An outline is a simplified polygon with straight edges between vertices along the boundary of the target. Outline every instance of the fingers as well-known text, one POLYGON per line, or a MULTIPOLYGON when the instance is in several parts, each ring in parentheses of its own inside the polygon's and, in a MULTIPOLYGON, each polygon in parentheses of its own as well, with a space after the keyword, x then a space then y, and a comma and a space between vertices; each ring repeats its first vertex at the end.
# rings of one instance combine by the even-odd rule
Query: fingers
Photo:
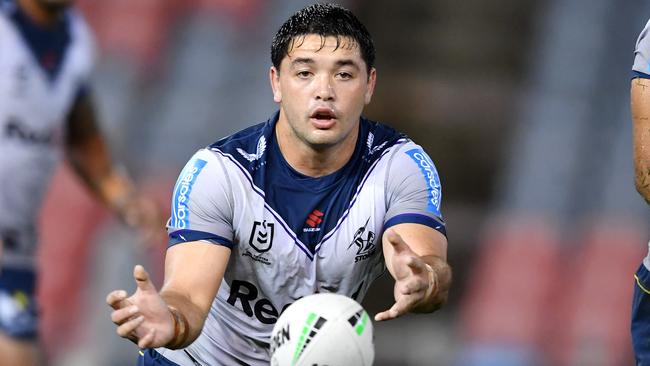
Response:
POLYGON ((154 286, 149 277, 149 275, 142 265, 136 265, 134 268, 133 275, 137 286, 139 290, 146 291, 151 291, 156 292, 155 286, 154 286))
POLYGON ((382 321, 394 319, 406 313, 406 309, 404 305, 399 300, 389 309, 385 311, 379 313, 375 315, 375 321, 382 321))
POLYGON ((375 315, 374 320, 378 322, 387 320, 394 319, 395 315, 391 315, 392 307, 391 309, 378 313, 375 315))
POLYGON ((155 332, 156 332, 155 328, 153 328, 149 330, 149 332, 138 341, 138 347, 141 349, 149 348, 152 344, 155 338, 155 332))
POLYGON ((106 301, 108 305, 112 307, 113 309, 118 310, 124 307, 123 301, 127 298, 127 294, 126 291, 122 290, 115 290, 117 291, 113 291, 107 295, 106 301))
POLYGON ((425 294, 429 287, 429 282, 421 279, 416 278, 411 280, 396 284, 398 292, 404 295, 411 295, 416 294, 421 292, 425 294))
POLYGON ((118 325, 122 324, 139 311, 137 306, 133 305, 132 305, 112 312, 111 317, 112 322, 118 325))
POLYGON ((391 320, 409 312, 412 308, 426 297, 426 293, 429 288, 429 283, 417 277, 415 278, 398 282, 395 286, 396 294, 395 293, 396 300, 395 304, 389 309, 375 315, 375 320, 378 321, 391 320))
POLYGON ((133 332, 137 329, 138 325, 139 327, 145 319, 142 315, 128 321, 117 327, 117 334, 124 338, 128 338, 131 334, 133 332))

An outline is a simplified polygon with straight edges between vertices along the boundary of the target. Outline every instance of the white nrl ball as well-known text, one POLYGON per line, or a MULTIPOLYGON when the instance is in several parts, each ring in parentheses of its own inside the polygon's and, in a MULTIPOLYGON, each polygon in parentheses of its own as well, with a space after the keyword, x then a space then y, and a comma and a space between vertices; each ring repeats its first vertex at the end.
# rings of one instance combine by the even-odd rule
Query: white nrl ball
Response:
POLYGON ((354 300, 342 295, 327 293, 321 293, 307 296, 298 300, 287 308, 281 315, 274 327, 271 337, 271 366, 368 366, 372 365, 374 358, 373 329, 371 320, 363 307, 354 300))

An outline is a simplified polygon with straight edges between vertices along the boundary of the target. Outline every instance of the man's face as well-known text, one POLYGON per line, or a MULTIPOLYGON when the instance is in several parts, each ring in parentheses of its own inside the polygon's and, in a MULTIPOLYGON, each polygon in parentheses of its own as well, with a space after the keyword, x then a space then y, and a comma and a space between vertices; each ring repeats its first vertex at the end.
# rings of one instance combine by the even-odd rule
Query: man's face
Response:
POLYGON ((280 70, 271 67, 270 75, 275 101, 281 105, 280 123, 287 122, 294 136, 301 142, 314 149, 318 149, 336 145, 351 137, 351 133, 358 125, 360 116, 365 105, 370 102, 374 88, 376 76, 374 68, 368 74, 366 65, 361 56, 358 44, 351 39, 341 37, 341 44, 336 49, 336 37, 323 37, 313 34, 297 38, 289 51, 280 64, 280 70))

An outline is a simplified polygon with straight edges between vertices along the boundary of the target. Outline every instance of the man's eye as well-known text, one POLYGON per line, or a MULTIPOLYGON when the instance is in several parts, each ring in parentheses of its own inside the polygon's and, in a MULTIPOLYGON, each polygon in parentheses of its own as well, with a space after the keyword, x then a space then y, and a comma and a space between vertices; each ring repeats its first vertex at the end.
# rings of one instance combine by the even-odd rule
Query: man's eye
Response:
POLYGON ((297 76, 301 78, 306 78, 310 76, 312 74, 308 71, 301 71, 297 73, 297 76))
POLYGON ((350 79, 352 78, 352 74, 346 72, 342 72, 338 74, 340 78, 345 80, 350 79))

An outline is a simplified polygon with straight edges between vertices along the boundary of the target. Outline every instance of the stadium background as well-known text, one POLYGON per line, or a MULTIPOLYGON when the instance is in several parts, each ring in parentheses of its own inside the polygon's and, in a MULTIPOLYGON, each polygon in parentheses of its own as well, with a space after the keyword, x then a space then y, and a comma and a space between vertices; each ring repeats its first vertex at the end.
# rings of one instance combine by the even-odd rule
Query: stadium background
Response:
MULTIPOLYGON (((366 115, 404 131, 427 149, 439 169, 443 185, 443 211, 448 222, 449 260, 454 269, 455 281, 448 306, 434 315, 414 316, 376 325, 376 365, 620 365, 633 364, 628 330, 633 274, 646 251, 648 208, 634 190, 629 109, 629 77, 636 37, 650 14, 650 4, 641 0, 502 0, 428 1, 352 0, 342 3, 356 12, 374 36, 377 48, 378 88, 366 115)), ((198 148, 246 126, 266 119, 275 108, 268 83, 269 45, 275 30, 287 16, 309 2, 301 0, 120 0, 104 1, 78 0, 96 34, 99 53, 95 88, 103 127, 113 145, 113 155, 122 160, 137 181, 166 208, 175 177, 188 157, 198 148)), ((132 264, 142 263, 153 271, 160 285, 163 243, 148 249, 133 249, 138 237, 123 227, 88 196, 62 165, 51 188, 43 215, 43 244, 39 262, 47 271, 40 288, 44 320, 41 334, 54 365, 132 365, 137 353, 134 346, 116 336, 103 298, 109 290, 122 287, 132 290, 132 264)), ((393 291, 386 277, 376 285, 363 304, 372 314, 390 305, 393 291)))

